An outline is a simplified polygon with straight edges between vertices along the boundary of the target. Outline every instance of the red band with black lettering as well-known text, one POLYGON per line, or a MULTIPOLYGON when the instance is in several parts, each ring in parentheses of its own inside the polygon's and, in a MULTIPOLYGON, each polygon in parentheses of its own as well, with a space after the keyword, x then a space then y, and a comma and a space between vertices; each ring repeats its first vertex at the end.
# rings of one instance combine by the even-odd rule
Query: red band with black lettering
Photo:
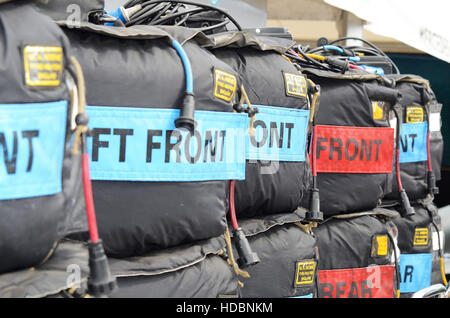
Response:
POLYGON ((382 265, 380 266, 371 266, 363 268, 328 270, 319 270, 319 298, 394 298, 394 274, 395 270, 393 265, 382 265))
POLYGON ((386 127, 355 127, 333 126, 318 125, 314 127, 314 134, 313 141, 315 144, 315 163, 317 172, 328 173, 391 173, 394 153, 394 129, 386 127))

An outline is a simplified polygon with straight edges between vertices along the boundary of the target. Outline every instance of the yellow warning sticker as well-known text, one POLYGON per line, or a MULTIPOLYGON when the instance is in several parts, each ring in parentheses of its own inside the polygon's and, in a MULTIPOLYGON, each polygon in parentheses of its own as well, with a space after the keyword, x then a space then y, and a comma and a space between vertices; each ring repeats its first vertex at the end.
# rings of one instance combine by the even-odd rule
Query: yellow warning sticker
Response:
POLYGON ((416 123, 423 122, 424 120, 424 111, 422 107, 407 107, 406 118, 406 123, 416 123))
POLYGON ((214 96, 227 102, 231 101, 235 93, 237 85, 237 80, 235 76, 229 73, 225 72, 221 70, 215 69, 214 72, 214 79, 215 83, 214 88, 214 96))
POLYGON ((373 115, 373 119, 378 120, 383 120, 384 118, 384 102, 382 102, 372 101, 372 107, 373 115))
POLYGON ((60 86, 63 69, 63 51, 62 47, 56 46, 48 47, 50 46, 25 46, 23 51, 24 59, 25 81, 26 85, 34 87, 41 86, 60 86))
POLYGON ((388 241, 388 236, 386 235, 375 235, 372 240, 372 244, 371 257, 389 256, 388 255, 389 248, 388 241))
POLYGON ((312 260, 308 260, 304 261, 297 261, 296 264, 296 270, 295 287, 297 287, 312 284, 314 283, 315 274, 316 270, 316 261, 312 260))
POLYGON ((424 246, 428 245, 429 241, 429 233, 428 228, 416 228, 415 231, 413 243, 414 246, 424 246))
POLYGON ((307 83, 305 77, 302 75, 298 74, 286 73, 285 71, 284 76, 286 89, 286 93, 288 96, 299 97, 305 98, 307 95, 307 83))

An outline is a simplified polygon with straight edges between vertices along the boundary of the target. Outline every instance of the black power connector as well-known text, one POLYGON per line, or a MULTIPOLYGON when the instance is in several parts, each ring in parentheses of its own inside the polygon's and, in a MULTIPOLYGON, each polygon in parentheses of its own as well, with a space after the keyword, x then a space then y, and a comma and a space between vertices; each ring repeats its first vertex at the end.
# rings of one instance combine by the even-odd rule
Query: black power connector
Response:
POLYGON ((256 264, 260 262, 260 260, 257 253, 253 252, 247 239, 241 228, 233 229, 233 240, 235 244, 239 257, 237 260, 238 265, 243 268, 256 264))

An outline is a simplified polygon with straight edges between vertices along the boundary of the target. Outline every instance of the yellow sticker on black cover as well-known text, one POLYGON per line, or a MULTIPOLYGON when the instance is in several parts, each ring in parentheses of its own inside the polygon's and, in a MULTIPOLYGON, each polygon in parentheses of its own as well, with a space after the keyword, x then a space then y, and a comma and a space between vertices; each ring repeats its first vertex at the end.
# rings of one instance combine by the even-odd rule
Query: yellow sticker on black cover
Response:
POLYGON ((299 287, 312 284, 314 283, 315 274, 316 270, 316 261, 314 260, 303 260, 301 261, 297 261, 296 264, 295 287, 299 287))
POLYGON ((63 51, 62 47, 56 46, 25 46, 23 50, 24 59, 25 81, 26 85, 34 87, 60 86, 63 69, 63 51))
POLYGON ((376 235, 375 237, 374 235, 372 242, 372 246, 371 257, 386 256, 388 255, 389 248, 388 241, 388 236, 386 235, 376 235))
POLYGON ((424 246, 428 245, 429 241, 429 229, 427 228, 415 228, 414 238, 413 243, 414 246, 424 246))
POLYGON ((230 102, 234 95, 236 90, 237 84, 237 80, 235 76, 231 74, 221 70, 215 69, 214 72, 214 96, 227 102, 230 102))
POLYGON ((284 72, 285 86, 286 90, 286 94, 289 96, 297 97, 306 98, 307 94, 307 84, 306 79, 303 75, 284 72))
POLYGON ((384 102, 374 101, 372 101, 372 107, 373 115, 373 119, 378 120, 384 120, 384 102))
POLYGON ((406 123, 416 123, 423 122, 424 120, 424 111, 422 107, 407 107, 406 116, 406 123))

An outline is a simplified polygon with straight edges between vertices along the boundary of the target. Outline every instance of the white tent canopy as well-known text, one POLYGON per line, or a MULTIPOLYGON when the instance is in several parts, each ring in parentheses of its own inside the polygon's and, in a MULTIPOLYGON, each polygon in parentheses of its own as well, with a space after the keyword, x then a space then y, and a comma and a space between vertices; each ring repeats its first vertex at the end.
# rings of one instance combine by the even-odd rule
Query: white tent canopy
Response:
POLYGON ((323 0, 328 4, 347 11, 351 12, 359 18, 368 22, 364 26, 367 30, 380 35, 394 38, 410 46, 450 63, 450 19, 449 17, 450 1, 446 0, 335 0, 323 0))

